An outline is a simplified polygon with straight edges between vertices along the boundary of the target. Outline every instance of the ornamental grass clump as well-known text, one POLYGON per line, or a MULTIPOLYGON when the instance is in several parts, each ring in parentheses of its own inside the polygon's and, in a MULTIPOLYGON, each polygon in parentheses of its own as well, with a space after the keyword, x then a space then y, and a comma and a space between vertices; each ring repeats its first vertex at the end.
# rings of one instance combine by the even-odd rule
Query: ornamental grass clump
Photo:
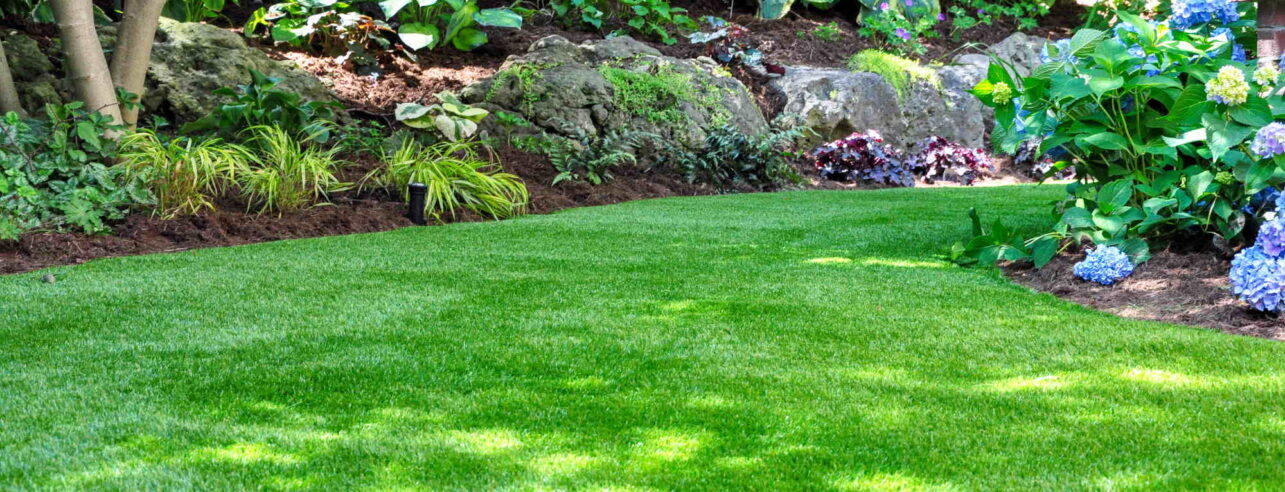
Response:
POLYGON ((990 155, 982 149, 966 147, 937 136, 930 136, 917 143, 918 152, 909 159, 908 164, 925 182, 930 184, 939 180, 971 185, 980 177, 989 175, 995 171, 990 159, 990 155))
POLYGON ((1105 285, 1112 285, 1127 277, 1133 273, 1134 266, 1129 256, 1115 246, 1102 246, 1095 248, 1090 248, 1084 260, 1077 263, 1073 266, 1073 273, 1079 278, 1105 285))
POLYGON ((910 187, 914 186, 914 174, 898 150, 884 142, 881 136, 873 130, 868 130, 864 133, 856 132, 844 138, 823 145, 812 152, 816 166, 822 178, 839 181, 847 181, 910 187))

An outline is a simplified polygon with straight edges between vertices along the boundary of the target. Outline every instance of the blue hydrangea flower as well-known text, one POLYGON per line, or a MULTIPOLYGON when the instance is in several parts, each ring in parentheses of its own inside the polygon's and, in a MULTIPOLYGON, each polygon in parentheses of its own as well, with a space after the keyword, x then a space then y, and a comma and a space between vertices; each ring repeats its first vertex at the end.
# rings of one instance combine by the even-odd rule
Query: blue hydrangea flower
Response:
POLYGON ((1258 311, 1276 311, 1280 307, 1282 299, 1282 289, 1285 284, 1285 270, 1280 259, 1267 254, 1260 246, 1256 245, 1239 252, 1233 260, 1229 275, 1232 293, 1258 311))
POLYGON ((1238 43, 1234 43, 1232 47, 1232 52, 1231 57, 1233 61, 1243 63, 1247 61, 1247 56, 1246 51, 1244 46, 1238 43))
MULTIPOLYGON (((1062 39, 1050 43, 1046 43, 1041 49, 1040 57, 1041 63, 1063 62, 1073 66, 1080 60, 1072 52, 1070 44, 1070 39, 1062 39), (1051 50, 1057 54, 1050 53, 1050 45, 1053 49, 1051 50)), ((1066 71, 1070 72, 1070 67, 1066 67, 1066 71)))
POLYGON ((1262 224, 1257 237, 1255 246, 1260 247, 1265 253, 1274 257, 1280 257, 1285 251, 1285 221, 1278 217, 1262 224))
POLYGON ((1186 29, 1208 23, 1216 19, 1221 23, 1225 24, 1237 21, 1240 17, 1235 5, 1229 0, 1174 0, 1172 4, 1172 16, 1169 23, 1176 29, 1186 29))
POLYGON ((1251 151, 1258 156, 1262 158, 1273 158, 1279 155, 1285 154, 1285 124, 1278 122, 1273 122, 1259 129, 1251 145, 1251 151))
POLYGON ((1084 260, 1077 263, 1073 266, 1073 272, 1077 277, 1104 285, 1111 285, 1129 276, 1133 271, 1134 267, 1128 256, 1114 246, 1102 246, 1094 249, 1090 249, 1084 260))
POLYGON ((1274 209, 1276 203, 1281 197, 1281 190, 1273 187, 1267 187, 1257 192, 1250 198, 1249 203, 1241 209, 1247 213, 1254 214, 1256 210, 1270 210, 1274 209))

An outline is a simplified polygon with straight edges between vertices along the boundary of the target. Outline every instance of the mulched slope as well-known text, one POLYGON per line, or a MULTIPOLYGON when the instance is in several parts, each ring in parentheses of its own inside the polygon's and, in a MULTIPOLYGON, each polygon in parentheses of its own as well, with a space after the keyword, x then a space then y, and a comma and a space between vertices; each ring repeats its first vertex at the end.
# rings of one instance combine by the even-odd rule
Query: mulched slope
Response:
POLYGON ((1072 265, 1084 258, 1082 254, 1060 256, 1040 271, 1026 265, 1014 264, 1004 267, 1005 272, 1013 281, 1085 306, 1130 318, 1200 326, 1235 334, 1285 341, 1285 320, 1252 311, 1230 294, 1227 273, 1230 266, 1228 260, 1214 253, 1179 253, 1163 250, 1137 269, 1129 278, 1114 286, 1103 286, 1076 278, 1072 273, 1072 265))
MULTIPOLYGON (((291 60, 331 84, 338 97, 350 107, 370 113, 389 116, 397 103, 415 101, 434 102, 433 94, 444 90, 458 91, 469 84, 493 74, 508 56, 525 53, 533 41, 551 35, 560 35, 574 42, 598 39, 619 26, 610 27, 599 33, 564 28, 550 19, 535 19, 520 30, 488 28, 490 42, 477 50, 464 53, 445 47, 420 55, 417 62, 388 52, 380 57, 380 76, 357 75, 352 66, 339 63, 332 56, 322 56, 295 49, 259 44, 276 58, 291 60)), ((730 20, 748 27, 769 62, 788 65, 844 66, 851 55, 864 49, 879 48, 872 40, 857 36, 856 10, 839 8, 828 11, 797 9, 784 19, 765 22, 754 18, 753 3, 737 2, 737 8, 730 20), (803 33, 834 21, 842 33, 836 41, 824 41, 803 33)), ((951 37, 948 23, 939 23, 939 37, 927 40, 927 50, 920 60, 947 62, 957 53, 980 49, 1002 40, 1017 29, 1015 22, 1003 21, 965 31, 958 40, 951 37)), ((1073 27, 1079 25, 1082 8, 1062 2, 1041 20, 1041 26, 1027 33, 1039 37, 1056 38, 1069 36, 1073 27)), ((706 47, 681 40, 672 46, 646 39, 640 39, 669 56, 691 58, 707 54, 706 47)), ((709 15, 729 17, 725 3, 697 0, 692 2, 677 1, 673 5, 688 8, 694 17, 709 15)), ((738 77, 750 87, 768 115, 775 114, 772 99, 761 86, 763 82, 746 73, 736 73, 738 77)), ((943 7, 948 9, 951 2, 944 2, 943 7)))

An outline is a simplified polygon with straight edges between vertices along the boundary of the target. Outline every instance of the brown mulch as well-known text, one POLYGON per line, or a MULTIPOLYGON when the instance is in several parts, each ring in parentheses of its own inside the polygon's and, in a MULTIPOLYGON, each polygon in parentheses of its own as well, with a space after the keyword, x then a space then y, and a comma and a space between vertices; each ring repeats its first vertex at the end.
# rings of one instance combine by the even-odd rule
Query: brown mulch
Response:
MULTIPOLYGON (((334 57, 257 41, 259 47, 275 58, 291 60, 328 83, 348 108, 388 117, 399 102, 435 102, 433 94, 443 91, 458 91, 470 84, 494 74, 508 56, 524 54, 534 41, 549 35, 560 35, 576 43, 602 38, 605 34, 623 26, 609 26, 600 33, 565 28, 546 18, 535 18, 521 29, 486 28, 490 41, 475 51, 461 52, 447 46, 419 54, 415 61, 394 52, 378 54, 378 76, 359 74, 352 64, 338 63, 334 57)), ((880 48, 874 41, 857 35, 855 2, 829 11, 797 8, 783 20, 765 21, 754 17, 754 2, 737 2, 734 14, 730 16, 726 3, 716 0, 673 1, 674 6, 687 7, 694 18, 706 15, 722 16, 748 27, 768 62, 787 65, 845 66, 850 55, 865 49, 880 48), (834 21, 841 32, 835 41, 822 40, 805 33, 834 21)), ((968 30, 958 39, 952 39, 947 21, 938 24, 938 37, 926 40, 927 52, 917 58, 922 60, 948 62, 956 53, 975 51, 1002 40, 1017 29, 1015 22, 1009 20, 968 30)), ((1083 9, 1067 3, 1059 3, 1041 21, 1041 26, 1026 32, 1033 36, 1050 38, 1069 37, 1073 26, 1079 25, 1083 9)), ((776 114, 776 101, 762 80, 742 70, 733 73, 752 90, 768 116, 776 114)), ((639 39, 669 56, 691 58, 708 54, 706 46, 692 44, 681 38, 674 46, 647 39, 639 39)), ((943 2, 943 10, 949 9, 951 2, 943 2)))
MULTIPOLYGON (((219 204, 219 210, 168 220, 141 214, 133 215, 114 225, 112 234, 95 236, 73 233, 32 233, 23 235, 18 241, 0 241, 0 274, 21 273, 54 266, 83 263, 92 259, 245 244, 279 240, 384 231, 413 225, 405 217, 406 205, 379 194, 345 192, 331 197, 331 204, 279 216, 244 213, 242 204, 228 201, 219 204)), ((580 183, 549 185, 556 173, 546 157, 505 147, 497 150, 497 155, 505 170, 523 177, 531 197, 529 212, 543 214, 574 207, 610 204, 633 200, 671 196, 711 194, 710 189, 685 183, 668 176, 645 173, 637 168, 622 166, 610 182, 596 186, 580 183)), ((484 219, 474 214, 461 214, 448 222, 480 221, 484 219)), ((359 169, 344 177, 351 181, 362 174, 359 169)))
POLYGON ((1104 286, 1076 278, 1072 272, 1072 266, 1083 258, 1083 254, 1061 255, 1042 269, 1036 271, 1027 264, 1008 264, 1003 269, 1011 280, 1036 290, 1046 292, 1085 306, 1129 318, 1199 326, 1234 334, 1252 336, 1276 340, 1285 340, 1285 320, 1253 311, 1230 293, 1227 275, 1231 262, 1223 256, 1210 252, 1186 253, 1163 251, 1155 254, 1152 259, 1137 268, 1131 276, 1114 286, 1104 286))

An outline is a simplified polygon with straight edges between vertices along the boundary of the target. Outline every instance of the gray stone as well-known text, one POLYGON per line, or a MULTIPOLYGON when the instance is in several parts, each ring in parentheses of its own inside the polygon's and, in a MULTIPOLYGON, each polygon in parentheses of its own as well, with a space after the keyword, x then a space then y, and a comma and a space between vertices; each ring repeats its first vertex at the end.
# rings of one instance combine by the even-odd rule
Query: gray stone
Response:
POLYGON ((831 68, 790 67, 783 76, 771 82, 770 86, 785 97, 784 113, 801 115, 805 125, 817 134, 814 143, 842 138, 853 132, 876 130, 888 142, 905 148, 928 136, 939 136, 964 145, 981 146, 985 132, 982 105, 966 90, 976 83, 976 74, 966 67, 946 67, 938 71, 938 82, 916 81, 909 86, 904 97, 899 98, 893 87, 878 74, 831 68))
MULTIPOLYGON (((200 118, 225 101, 223 97, 212 94, 213 90, 250 82, 249 70, 253 69, 282 80, 278 88, 299 93, 304 100, 335 100, 334 96, 320 80, 289 62, 273 60, 264 53, 247 45, 238 33, 201 23, 185 23, 161 17, 145 84, 146 92, 142 101, 146 110, 172 116, 182 123, 200 118)), ((55 74, 54 56, 59 48, 56 42, 43 52, 34 40, 20 34, 0 30, 21 100, 28 111, 37 112, 47 103, 60 104, 70 99, 70 87, 55 74)), ((112 25, 98 28, 100 42, 108 48, 114 43, 116 30, 112 25)))
POLYGON ((712 61, 679 59, 664 56, 649 46, 625 36, 575 45, 560 36, 550 36, 534 42, 526 54, 509 58, 495 75, 466 87, 460 95, 464 101, 490 110, 512 113, 534 123, 534 128, 522 130, 495 126, 492 118, 487 119, 485 129, 493 133, 512 133, 543 131, 570 137, 599 135, 618 130, 635 130, 653 133, 688 149, 699 147, 711 128, 728 123, 735 124, 747 133, 759 133, 767 127, 764 117, 747 89, 712 61), (655 110, 676 110, 681 117, 658 121, 630 111, 619 96, 624 96, 602 71, 609 68, 621 70, 647 78, 659 74, 687 79, 681 85, 690 97, 655 101, 655 110))
POLYGON ((241 36, 236 33, 203 23, 185 23, 163 18, 159 24, 146 84, 147 92, 142 101, 147 110, 171 114, 183 122, 200 118, 226 100, 211 93, 216 89, 250 82, 249 70, 253 69, 272 77, 281 78, 280 89, 299 93, 304 100, 334 100, 334 96, 320 80, 291 63, 273 60, 264 53, 247 45, 241 36))
POLYGON ((786 101, 783 112, 801 117, 804 124, 814 132, 816 141, 828 141, 844 137, 851 133, 871 129, 878 130, 888 141, 899 142, 906 136, 906 124, 900 113, 895 89, 877 74, 863 72, 852 72, 845 69, 832 68, 788 67, 785 75, 771 82, 771 87, 785 97, 786 101))
MULTIPOLYGON (((1018 73, 1022 76, 1028 76, 1034 68, 1040 64, 1040 54, 1044 45, 1047 41, 1045 39, 1016 32, 999 42, 989 47, 986 51, 993 54, 1000 59, 1012 63, 1018 73)), ((956 60, 963 57, 968 55, 960 55, 956 60)))
MULTIPOLYGON (((900 99, 892 86, 877 74, 834 68, 788 67, 785 75, 770 82, 769 86, 785 98, 784 112, 800 115, 807 126, 818 134, 816 141, 833 140, 857 131, 876 130, 890 143, 905 148, 928 136, 939 136, 960 144, 976 147, 983 147, 986 133, 993 127, 993 110, 984 106, 969 91, 984 78, 991 59, 987 53, 968 53, 957 56, 952 65, 935 67, 936 81, 915 81, 900 99)), ((987 51, 995 56, 1013 62, 1020 74, 1027 75, 1039 62, 1039 54, 1045 40, 1016 32, 987 51)))

